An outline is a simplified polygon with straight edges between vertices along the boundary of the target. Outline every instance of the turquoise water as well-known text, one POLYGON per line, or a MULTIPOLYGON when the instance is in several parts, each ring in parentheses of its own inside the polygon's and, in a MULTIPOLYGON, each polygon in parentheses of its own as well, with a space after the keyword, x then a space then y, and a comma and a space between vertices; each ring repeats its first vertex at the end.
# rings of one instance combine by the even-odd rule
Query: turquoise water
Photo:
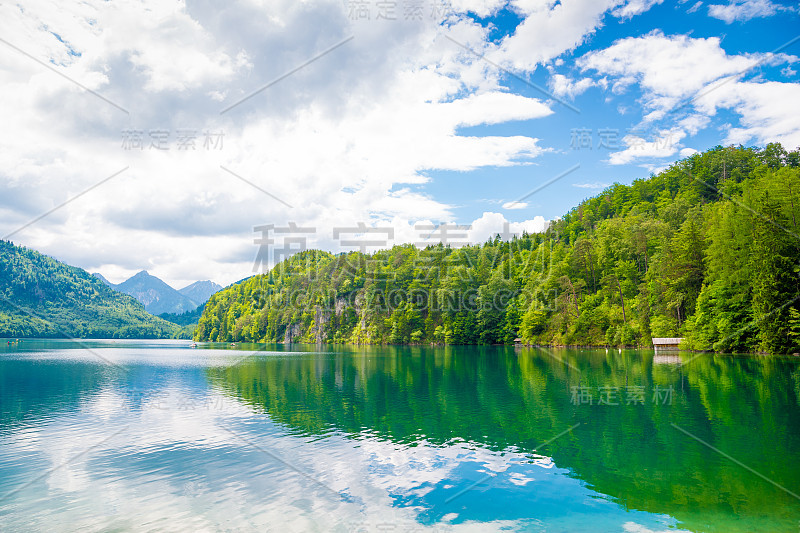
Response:
POLYGON ((649 351, 551 350, 478 347, 424 348, 202 345, 193 350, 187 341, 28 341, 12 346, 0 343, 0 531, 614 531, 636 533, 671 531, 800 531, 800 359, 687 354, 655 355, 649 351))

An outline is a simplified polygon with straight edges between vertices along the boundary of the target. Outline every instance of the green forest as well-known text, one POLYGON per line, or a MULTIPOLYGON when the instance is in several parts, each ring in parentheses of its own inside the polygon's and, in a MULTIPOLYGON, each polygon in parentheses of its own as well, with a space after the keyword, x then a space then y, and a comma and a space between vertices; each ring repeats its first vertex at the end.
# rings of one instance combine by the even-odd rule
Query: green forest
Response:
POLYGON ((0 337, 59 337, 82 338, 170 338, 180 334, 180 327, 147 313, 142 305, 132 297, 113 290, 100 280, 82 269, 70 266, 35 251, 0 240, 0 337))
POLYGON ((725 352, 789 353, 800 350, 800 238, 796 231, 800 196, 800 153, 771 143, 764 148, 717 147, 676 162, 658 174, 626 185, 616 184, 551 223, 545 232, 457 248, 439 245, 421 249, 406 244, 370 254, 354 252, 335 255, 317 250, 303 251, 282 262, 267 273, 251 277, 210 297, 193 336, 197 340, 217 341, 346 343, 361 344, 504 344, 649 346, 653 337, 684 337, 684 348, 725 352))

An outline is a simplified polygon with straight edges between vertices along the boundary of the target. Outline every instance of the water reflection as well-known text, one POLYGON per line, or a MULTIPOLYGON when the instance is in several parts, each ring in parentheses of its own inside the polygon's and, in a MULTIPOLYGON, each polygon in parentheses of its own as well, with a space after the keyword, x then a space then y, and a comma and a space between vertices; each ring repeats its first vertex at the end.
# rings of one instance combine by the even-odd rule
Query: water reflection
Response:
POLYGON ((90 397, 98 391, 104 373, 103 369, 96 365, 77 363, 40 363, 32 372, 30 362, 23 360, 5 360, 0 367, 0 435, 17 430, 22 426, 39 423, 44 419, 67 415, 71 410, 75 410, 85 398, 90 397))
MULTIPOLYGON (((421 443, 445 447, 463 441, 498 451, 513 451, 518 454, 545 453, 570 474, 626 508, 676 517, 683 528, 700 531, 728 531, 768 524, 778 529, 793 529, 800 520, 800 502, 790 493, 800 491, 800 421, 797 361, 790 359, 683 354, 654 360, 653 353, 634 352, 513 350, 501 348, 389 349, 365 349, 352 353, 340 353, 314 359, 288 358, 269 362, 253 361, 232 368, 208 370, 212 380, 301 435, 327 435, 334 429, 355 438, 383 439, 410 445, 421 443), (788 490, 774 486, 712 449, 711 445, 788 490), (573 425, 574 429, 544 446, 540 446, 573 425)), ((463 488, 443 483, 419 497, 398 498, 405 504, 448 511, 441 503, 463 488)), ((516 520, 517 506, 508 501, 523 490, 497 493, 497 483, 491 488, 478 486, 472 491, 477 501, 500 497, 504 514, 516 520)), ((456 509, 461 517, 486 518, 486 505, 463 504, 456 509)))
POLYGON ((96 343, 89 348, 55 343, 0 355, 0 530, 105 530, 458 531, 462 530, 589 531, 792 531, 800 519, 799 501, 675 428, 675 424, 794 492, 800 485, 795 461, 798 456, 800 376, 796 360, 702 356, 682 365, 638 352, 545 351, 496 348, 382 348, 300 351, 296 348, 248 346, 254 352, 210 349, 192 350, 180 343, 96 343))

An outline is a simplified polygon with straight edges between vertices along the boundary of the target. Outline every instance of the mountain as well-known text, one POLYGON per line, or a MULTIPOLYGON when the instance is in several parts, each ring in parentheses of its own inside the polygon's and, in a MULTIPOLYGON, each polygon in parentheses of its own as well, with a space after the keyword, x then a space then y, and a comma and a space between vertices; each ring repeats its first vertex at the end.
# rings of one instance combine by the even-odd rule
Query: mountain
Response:
POLYGON ((127 280, 115 286, 114 289, 132 296, 144 305, 145 310, 153 314, 171 313, 178 314, 194 310, 200 305, 173 288, 160 279, 143 270, 127 280))
POLYGON ((177 291, 157 277, 151 275, 146 271, 142 271, 120 284, 114 284, 110 282, 100 273, 91 274, 110 287, 121 292, 132 296, 145 306, 147 311, 157 315, 165 314, 176 315, 197 311, 198 318, 201 311, 197 309, 206 302, 211 295, 222 289, 220 285, 207 280, 195 282, 177 291))
POLYGON ((223 287, 211 281, 206 280, 204 281, 197 281, 179 290, 179 292, 197 304, 198 306, 207 302, 211 295, 222 289, 223 287))
POLYGON ((551 222, 546 232, 517 236, 506 242, 498 236, 482 244, 454 248, 440 245, 420 249, 408 244, 368 254, 357 252, 335 255, 317 249, 297 253, 267 272, 226 288, 209 298, 194 334, 196 340, 376 344, 499 344, 651 346, 653 337, 682 337, 685 348, 723 352, 765 352, 779 354, 800 352, 800 149, 788 152, 777 143, 761 148, 719 147, 679 160, 658 174, 626 185, 615 184, 551 222))
POLYGON ((147 313, 141 304, 129 296, 113 290, 96 277, 79 268, 67 265, 35 251, 0 240, 0 337, 145 338, 169 338, 179 331, 175 325, 147 313))
POLYGON ((92 275, 99 279, 108 286, 113 288, 115 285, 113 284, 105 278, 102 274, 98 273, 93 273, 92 275))

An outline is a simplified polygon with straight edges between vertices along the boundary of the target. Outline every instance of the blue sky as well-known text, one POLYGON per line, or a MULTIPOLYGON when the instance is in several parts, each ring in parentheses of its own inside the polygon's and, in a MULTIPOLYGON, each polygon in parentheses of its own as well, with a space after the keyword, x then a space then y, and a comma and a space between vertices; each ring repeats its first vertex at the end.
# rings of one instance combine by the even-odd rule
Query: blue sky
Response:
POLYGON ((375 235, 354 231, 344 237, 341 228, 392 228, 383 246, 432 240, 419 227, 447 223, 465 225, 468 242, 480 242, 507 226, 511 232, 536 231, 613 182, 629 183, 690 154, 721 144, 756 145, 780 141, 789 149, 800 145, 800 35, 797 3, 756 0, 669 1, 627 0, 233 0, 222 5, 208 0, 93 0, 69 5, 53 0, 0 3, 0 100, 5 128, 0 129, 0 235, 118 282, 143 269, 178 287, 203 278, 226 284, 252 274, 259 251, 260 226, 314 228, 306 232, 269 233, 268 264, 274 261, 274 249, 288 246, 344 251, 358 247, 344 242, 375 235), (567 174, 533 195, 527 194, 570 170, 567 174))
MULTIPOLYGON (((652 125, 643 120, 642 91, 635 85, 618 94, 600 87, 592 87, 573 98, 564 97, 579 112, 557 103, 552 104, 553 115, 538 119, 462 129, 460 133, 466 135, 523 135, 537 137, 552 151, 537 158, 531 165, 500 169, 484 168, 467 173, 453 172, 431 172, 432 182, 421 186, 421 190, 459 206, 453 211, 463 220, 473 220, 488 208, 521 197, 542 182, 580 164, 580 168, 528 199, 529 208, 507 217, 511 220, 520 220, 531 211, 550 219, 561 216, 583 199, 599 194, 602 186, 617 182, 627 184, 636 179, 646 177, 681 157, 681 150, 704 150, 728 141, 728 130, 739 125, 739 116, 731 110, 719 110, 707 126, 701 130, 680 140, 673 153, 659 157, 640 157, 628 164, 614 165, 609 163, 610 146, 614 141, 623 147, 622 138, 630 132, 654 135, 657 127, 670 128, 686 114, 679 111, 652 125)), ((631 19, 618 19, 607 13, 598 29, 576 48, 559 56, 564 64, 549 69, 540 67, 526 79, 551 92, 553 73, 571 77, 582 76, 575 60, 594 51, 606 49, 619 40, 659 32, 667 36, 688 36, 695 39, 719 38, 721 47, 727 55, 766 54, 778 49, 791 58, 776 65, 762 64, 746 72, 742 79, 769 80, 797 84, 800 80, 795 56, 800 56, 800 41, 784 46, 800 34, 800 22, 797 11, 779 11, 773 16, 727 22, 709 15, 707 3, 689 2, 664 2, 631 19)), ((513 34, 521 20, 511 6, 506 6, 487 17, 472 16, 479 24, 492 29, 491 38, 497 42, 513 34)), ((510 91, 535 98, 545 97, 539 89, 508 76, 505 81, 510 91)), ((766 139, 755 137, 741 141, 746 145, 762 145, 766 139)), ((777 4, 796 8, 795 3, 777 4)))

